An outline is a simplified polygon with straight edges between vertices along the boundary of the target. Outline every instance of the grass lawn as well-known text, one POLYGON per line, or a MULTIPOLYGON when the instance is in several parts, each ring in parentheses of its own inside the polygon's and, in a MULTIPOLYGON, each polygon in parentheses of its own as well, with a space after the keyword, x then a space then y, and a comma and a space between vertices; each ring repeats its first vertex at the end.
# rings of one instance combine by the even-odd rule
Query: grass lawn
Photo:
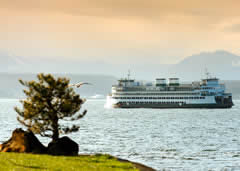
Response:
POLYGON ((74 170, 93 171, 91 170, 104 171, 112 170, 116 171, 127 170, 136 171, 137 169, 130 163, 120 162, 112 156, 108 155, 79 156, 73 157, 60 156, 38 155, 31 154, 15 153, 0 153, 0 170, 18 170, 16 171, 23 170, 63 170, 65 171, 74 170))

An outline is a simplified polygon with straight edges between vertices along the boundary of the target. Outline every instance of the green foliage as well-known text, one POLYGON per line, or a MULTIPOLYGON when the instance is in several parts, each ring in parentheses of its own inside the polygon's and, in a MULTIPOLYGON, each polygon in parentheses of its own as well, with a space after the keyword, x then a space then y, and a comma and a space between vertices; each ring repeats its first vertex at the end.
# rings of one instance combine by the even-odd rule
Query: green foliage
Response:
POLYGON ((38 155, 29 154, 15 153, 0 153, 0 170, 24 170, 22 171, 31 170, 62 170, 66 171, 70 170, 91 171, 123 171, 127 170, 136 171, 138 170, 130 163, 117 161, 115 157, 109 157, 109 155, 100 155, 94 156, 96 155, 87 156, 89 155, 70 157, 60 156, 38 155))
POLYGON ((19 122, 25 126, 33 132, 42 136, 49 137, 55 140, 59 138, 59 133, 65 133, 65 134, 77 131, 79 130, 79 126, 73 125, 70 127, 59 123, 60 120, 71 121, 77 120, 81 118, 86 114, 86 110, 82 113, 76 113, 80 110, 81 106, 84 102, 79 95, 75 93, 73 89, 69 85, 69 80, 65 78, 59 78, 55 79, 52 75, 48 74, 47 75, 41 74, 37 74, 38 81, 25 81, 19 80, 22 85, 28 88, 24 90, 26 99, 20 101, 23 106, 23 110, 15 107, 15 111, 19 114, 17 118, 19 122))

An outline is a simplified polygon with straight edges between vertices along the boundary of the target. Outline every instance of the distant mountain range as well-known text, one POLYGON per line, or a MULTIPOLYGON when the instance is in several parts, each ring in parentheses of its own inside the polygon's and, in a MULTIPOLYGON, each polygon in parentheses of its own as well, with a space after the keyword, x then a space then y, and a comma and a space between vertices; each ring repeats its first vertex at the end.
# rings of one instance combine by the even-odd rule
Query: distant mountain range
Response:
POLYGON ((169 71, 171 74, 171 72, 177 75, 178 77, 187 79, 188 80, 193 80, 197 78, 202 78, 204 77, 204 73, 206 69, 212 74, 214 74, 211 76, 216 76, 226 80, 235 80, 239 79, 238 76, 240 73, 240 56, 235 55, 231 53, 224 51, 215 51, 217 52, 207 53, 202 53, 188 57, 183 60, 177 64, 170 67, 169 71))
POLYGON ((71 60, 63 59, 56 60, 52 59, 30 59, 22 57, 18 57, 7 53, 0 53, 0 72, 9 73, 36 73, 40 72, 61 73, 87 74, 91 74, 112 75, 116 77, 122 77, 127 75, 127 70, 130 69, 134 72, 133 77, 140 79, 151 80, 157 77, 178 77, 185 81, 199 80, 199 79, 204 77, 204 74, 206 67, 211 74, 212 72, 212 76, 216 76, 224 80, 239 80, 238 75, 240 75, 240 56, 231 53, 223 50, 213 52, 205 52, 187 57, 183 60, 176 64, 167 65, 161 64, 146 64, 142 65, 137 62, 134 64, 125 65, 127 64, 119 64, 113 65, 103 62, 99 61, 95 62, 84 62, 76 59, 75 61, 71 60))
MULTIPOLYGON (((102 75, 90 75, 62 74, 54 74, 55 76, 60 77, 66 77, 70 79, 70 83, 87 82, 91 83, 93 85, 85 85, 80 88, 75 88, 75 91, 81 95, 83 97, 89 97, 97 95, 101 95, 106 96, 111 90, 111 86, 115 83, 117 79, 116 78, 112 76, 102 75)), ((14 74, 0 73, 0 78, 1 82, 0 87, 0 98, 15 98, 19 99, 24 97, 24 95, 23 91, 24 87, 20 84, 18 80, 21 79, 25 81, 37 80, 36 79, 36 74, 14 74)))
POLYGON ((39 59, 29 59, 22 57, 20 57, 6 53, 0 53, 0 98, 19 98, 23 97, 22 89, 23 88, 18 81, 19 77, 25 80, 31 80, 36 79, 36 73, 40 72, 51 73, 68 73, 66 74, 56 74, 54 75, 69 77, 72 83, 83 81, 91 82, 94 86, 87 86, 75 90, 84 97, 88 97, 96 95, 106 95, 111 91, 111 87, 116 81, 119 78, 127 75, 127 70, 130 69, 134 72, 133 78, 151 81, 158 77, 180 77, 181 82, 198 80, 204 77, 204 73, 206 68, 212 73, 212 76, 216 76, 225 81, 227 87, 230 92, 233 92, 233 98, 240 98, 240 80, 239 76, 240 74, 240 56, 224 51, 217 51, 215 52, 206 52, 187 57, 179 63, 171 65, 138 65, 137 63, 133 65, 112 65, 102 62, 91 62, 86 63, 78 61, 51 60, 43 61, 39 59), (234 81, 228 81, 230 80, 236 80, 234 81), (68 74, 73 73, 75 74, 68 74))
MULTIPOLYGON (((69 78, 71 83, 76 83, 81 82, 83 81, 92 83, 92 85, 87 85, 83 86, 80 88, 75 88, 76 92, 80 94, 83 97, 88 98, 94 96, 99 96, 104 97, 109 93, 111 92, 111 86, 117 82, 117 78, 112 76, 100 75, 89 75, 63 74, 57 74, 54 76, 58 76, 65 77, 69 78)), ((12 74, 0 73, 0 78, 1 82, 0 87, 0 98, 14 98, 18 99, 24 97, 23 91, 24 87, 20 84, 18 80, 21 79, 26 81, 35 80, 36 80, 36 74, 12 74)), ((228 81, 221 81, 226 84, 227 90, 228 92, 232 92, 233 94, 233 98, 236 99, 240 99, 240 80, 236 80, 232 81, 226 80, 228 81)))
POLYGON ((0 50, 0 72, 6 72, 19 71, 19 65, 23 65, 23 60, 18 57, 10 54, 6 52, 1 52, 0 50))

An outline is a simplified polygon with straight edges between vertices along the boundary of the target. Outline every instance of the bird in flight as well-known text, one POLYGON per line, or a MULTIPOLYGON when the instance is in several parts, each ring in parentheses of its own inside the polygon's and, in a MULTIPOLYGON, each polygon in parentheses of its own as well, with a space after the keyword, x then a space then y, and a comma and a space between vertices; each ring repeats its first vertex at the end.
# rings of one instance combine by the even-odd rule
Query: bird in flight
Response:
POLYGON ((81 82, 74 84, 70 84, 69 87, 75 87, 80 88, 81 86, 86 84, 87 85, 93 85, 91 83, 85 82, 81 82))

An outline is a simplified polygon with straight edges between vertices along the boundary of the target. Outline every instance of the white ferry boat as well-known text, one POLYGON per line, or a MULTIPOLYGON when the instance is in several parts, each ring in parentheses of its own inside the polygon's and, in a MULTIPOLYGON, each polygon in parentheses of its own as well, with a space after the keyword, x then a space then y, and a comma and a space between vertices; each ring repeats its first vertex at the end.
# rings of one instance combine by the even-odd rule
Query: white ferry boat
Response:
POLYGON ((217 78, 208 77, 198 82, 193 82, 190 84, 179 84, 179 78, 169 78, 168 81, 164 78, 157 78, 155 83, 148 83, 144 84, 136 81, 134 79, 130 79, 130 74, 127 78, 118 80, 118 84, 112 86, 112 92, 107 97, 106 106, 110 107, 119 108, 230 108, 233 106, 232 97, 232 93, 225 93, 225 85, 219 83, 219 79, 217 78))

